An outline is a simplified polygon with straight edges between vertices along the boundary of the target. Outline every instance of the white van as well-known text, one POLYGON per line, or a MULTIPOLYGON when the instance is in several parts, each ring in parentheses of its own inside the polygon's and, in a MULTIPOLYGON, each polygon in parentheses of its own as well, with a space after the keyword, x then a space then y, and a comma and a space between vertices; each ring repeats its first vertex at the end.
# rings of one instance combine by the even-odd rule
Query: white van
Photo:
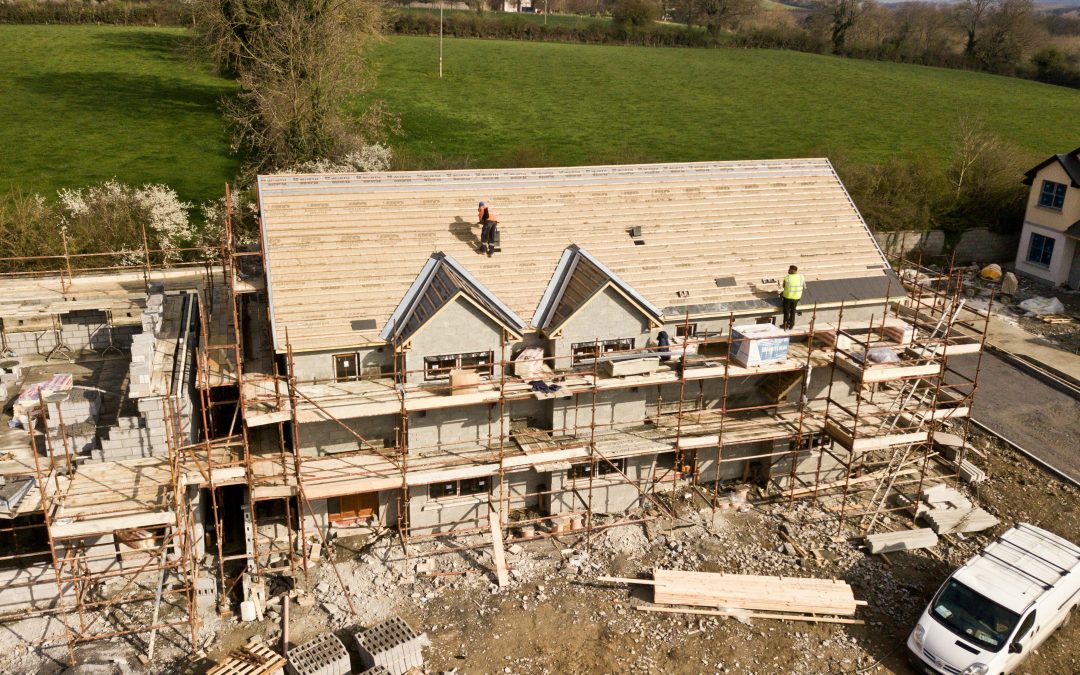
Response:
POLYGON ((1019 523, 1007 531, 950 576, 921 615, 907 642, 909 660, 917 672, 933 675, 997 675, 1011 672, 1057 628, 1065 622, 1080 600, 1080 547, 1049 532, 1025 523, 1019 523))

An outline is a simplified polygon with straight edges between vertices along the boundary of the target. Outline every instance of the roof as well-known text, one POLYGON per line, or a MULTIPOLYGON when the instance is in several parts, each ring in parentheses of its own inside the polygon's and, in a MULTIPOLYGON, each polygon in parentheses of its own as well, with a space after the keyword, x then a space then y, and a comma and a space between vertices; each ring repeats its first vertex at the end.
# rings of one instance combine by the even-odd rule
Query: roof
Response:
POLYGON ((535 328, 550 332, 555 331, 590 300, 609 286, 614 288, 656 325, 662 325, 662 312, 617 275, 583 249, 572 244, 564 252, 531 321, 535 328))
POLYGON ((295 351, 318 351, 385 342, 379 328, 385 326, 433 252, 440 251, 459 260, 473 278, 519 317, 533 317, 567 247, 575 245, 668 318, 767 308, 776 302, 776 282, 791 264, 797 264, 807 279, 809 293, 822 281, 873 279, 883 289, 887 263, 832 167, 826 158, 564 168, 259 176, 258 183, 268 289, 275 347, 283 351, 286 329, 295 351), (480 227, 474 225, 477 201, 489 201, 499 215, 502 251, 489 258, 476 253, 480 227), (640 226, 640 237, 630 236, 640 226))
POLYGON ((432 254, 379 335, 383 340, 394 338, 406 341, 440 310, 458 297, 464 297, 509 331, 520 337, 525 324, 517 315, 500 301, 455 260, 441 252, 432 254))
POLYGON ((1022 613, 1065 574, 1080 571, 1080 548, 1064 539, 1027 523, 1017 523, 957 571, 954 576, 956 580, 1012 611, 1022 613))
POLYGON ((1060 163, 1070 178, 1073 187, 1080 187, 1080 147, 1069 153, 1060 153, 1051 156, 1025 173, 1024 184, 1029 185, 1033 183, 1036 174, 1047 166, 1056 161, 1060 163))
POLYGON ((1065 230, 1064 234, 1070 237, 1080 239, 1080 219, 1065 230))

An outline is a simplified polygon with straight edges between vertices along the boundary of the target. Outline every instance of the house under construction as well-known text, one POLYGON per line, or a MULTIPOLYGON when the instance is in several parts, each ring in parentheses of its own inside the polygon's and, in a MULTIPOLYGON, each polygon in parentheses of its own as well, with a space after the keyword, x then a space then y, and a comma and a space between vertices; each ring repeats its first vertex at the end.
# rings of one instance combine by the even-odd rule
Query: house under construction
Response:
MULTIPOLYGON (((934 456, 932 436, 945 420, 964 422, 978 379, 949 360, 980 357, 987 314, 967 308, 958 276, 927 274, 887 262, 827 159, 538 169, 264 176, 258 181, 259 243, 241 248, 230 226, 220 251, 185 251, 199 262, 164 268, 160 251, 143 250, 143 265, 122 267, 113 253, 85 259, 48 251, 30 273, 7 272, 0 280, 1 378, 11 424, 0 430, 0 613, 11 619, 33 612, 60 614, 70 644, 135 633, 150 646, 158 630, 196 630, 200 611, 226 611, 243 601, 259 613, 272 575, 302 575, 326 550, 328 534, 392 527, 407 557, 418 539, 475 535, 538 537, 653 517, 678 518, 677 492, 690 489, 715 506, 734 488, 763 500, 829 498, 828 509, 871 530, 885 512, 908 509, 925 484, 957 475, 966 458, 934 456), (793 263, 808 279, 795 330, 778 329, 778 281, 793 263), (496 254, 482 256, 472 210, 481 199, 497 207, 501 231, 496 254)), ((9 270, 26 261, 0 261, 9 270)))

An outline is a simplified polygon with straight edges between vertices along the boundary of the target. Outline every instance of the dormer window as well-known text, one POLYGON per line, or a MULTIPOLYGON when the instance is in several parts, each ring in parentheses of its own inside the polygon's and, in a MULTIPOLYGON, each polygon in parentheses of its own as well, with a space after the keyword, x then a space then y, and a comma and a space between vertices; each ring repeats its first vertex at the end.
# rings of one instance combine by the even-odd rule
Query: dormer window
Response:
POLYGON ((1062 209, 1067 188, 1065 184, 1058 183, 1048 180, 1044 180, 1042 184, 1039 200, 1039 206, 1058 210, 1062 209))
POLYGON ((470 370, 477 372, 482 376, 493 377, 493 351, 488 351, 424 357, 425 380, 432 380, 449 378, 450 371, 455 369, 470 370))

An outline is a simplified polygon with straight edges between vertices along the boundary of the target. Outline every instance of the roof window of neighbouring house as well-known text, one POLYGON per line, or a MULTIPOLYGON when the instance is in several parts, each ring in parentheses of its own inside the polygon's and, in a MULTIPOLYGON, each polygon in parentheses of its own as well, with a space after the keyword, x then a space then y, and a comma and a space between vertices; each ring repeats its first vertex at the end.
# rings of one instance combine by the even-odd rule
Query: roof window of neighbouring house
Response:
POLYGON ((1039 201, 1039 206, 1048 208, 1059 209, 1063 207, 1067 185, 1047 180, 1043 180, 1039 201))

